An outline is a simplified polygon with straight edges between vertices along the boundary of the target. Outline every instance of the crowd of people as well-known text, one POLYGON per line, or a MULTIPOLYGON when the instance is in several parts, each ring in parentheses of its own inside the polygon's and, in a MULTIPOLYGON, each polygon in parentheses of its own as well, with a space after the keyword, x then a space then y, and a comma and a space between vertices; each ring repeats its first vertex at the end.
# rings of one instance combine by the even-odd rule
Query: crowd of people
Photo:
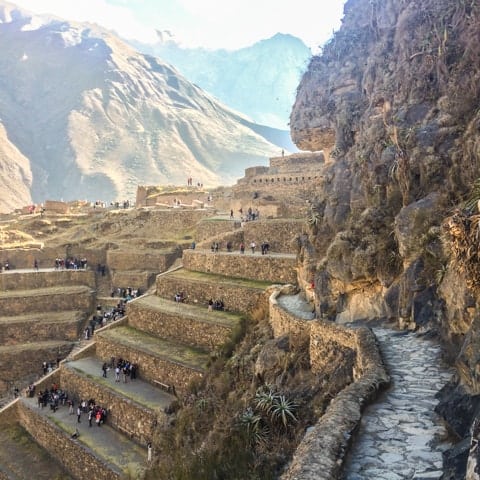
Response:
POLYGON ((66 257, 65 259, 57 257, 54 264, 56 270, 72 269, 76 270, 81 269, 85 270, 87 267, 87 259, 83 256, 80 260, 76 257, 66 257))
POLYGON ((114 369, 115 378, 115 382, 119 383, 122 379, 124 383, 127 383, 128 379, 133 380, 137 378, 138 369, 138 365, 130 361, 120 358, 116 362, 114 357, 112 357, 109 366, 105 361, 102 367, 102 376, 107 377, 107 373, 109 369, 114 369))
POLYGON ((211 299, 209 299, 208 304, 208 311, 217 310, 224 311, 225 309, 224 303, 223 300, 219 299, 215 300, 211 299))
MULTIPOLYGON (((260 245, 262 255, 268 254, 270 250, 270 246, 269 242, 265 240, 260 245)), ((221 248, 221 244, 216 241, 211 244, 211 253, 217 253, 221 248)), ((232 241, 226 241, 226 251, 230 253, 234 251, 233 250, 234 246, 232 241)), ((252 254, 254 254, 257 248, 257 244, 253 239, 249 245, 252 254)), ((240 241, 239 247, 239 251, 241 254, 245 254, 245 243, 240 241)))
POLYGON ((131 287, 122 288, 120 287, 112 287, 110 297, 111 295, 111 299, 116 297, 124 299, 126 301, 128 301, 138 297, 142 294, 140 288, 134 289, 131 287))

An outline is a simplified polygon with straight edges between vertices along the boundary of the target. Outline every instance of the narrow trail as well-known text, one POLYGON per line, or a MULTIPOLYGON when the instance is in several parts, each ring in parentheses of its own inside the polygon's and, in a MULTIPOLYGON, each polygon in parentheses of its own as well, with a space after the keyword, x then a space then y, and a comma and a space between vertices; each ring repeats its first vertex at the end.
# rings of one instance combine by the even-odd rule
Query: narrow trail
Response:
POLYGON ((451 446, 445 441, 441 442, 446 436, 446 431, 439 418, 434 412, 434 408, 438 402, 434 396, 448 381, 454 372, 442 367, 440 345, 412 333, 397 332, 381 328, 374 328, 386 366, 391 377, 391 387, 382 393, 376 402, 365 409, 359 428, 344 466, 343 475, 344 480, 371 480, 440 479, 442 475, 442 451, 451 446))

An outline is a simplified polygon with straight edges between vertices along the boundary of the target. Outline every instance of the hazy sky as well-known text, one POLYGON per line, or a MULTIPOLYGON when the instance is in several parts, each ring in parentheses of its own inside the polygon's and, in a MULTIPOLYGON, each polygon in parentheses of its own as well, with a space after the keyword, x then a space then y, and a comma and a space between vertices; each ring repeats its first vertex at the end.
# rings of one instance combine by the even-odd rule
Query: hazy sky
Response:
POLYGON ((203 46, 209 48, 219 48, 236 49, 250 45, 261 39, 269 38, 276 33, 289 33, 300 38, 313 50, 330 38, 333 31, 338 29, 343 12, 344 0, 16 0, 10 2, 37 13, 50 13, 69 20, 90 21, 114 30, 122 36, 146 42, 154 42, 156 38, 155 30, 170 30, 178 41, 187 46, 203 46))

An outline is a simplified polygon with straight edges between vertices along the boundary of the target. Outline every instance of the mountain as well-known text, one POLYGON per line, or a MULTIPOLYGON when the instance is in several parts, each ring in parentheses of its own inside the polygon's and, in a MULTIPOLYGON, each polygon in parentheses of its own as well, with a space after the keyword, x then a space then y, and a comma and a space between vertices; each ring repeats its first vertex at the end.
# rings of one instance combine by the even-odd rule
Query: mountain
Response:
POLYGON ((291 35, 279 33, 270 38, 256 43, 251 46, 237 50, 213 50, 202 48, 184 48, 171 36, 170 32, 158 32, 159 41, 153 45, 135 43, 135 47, 144 52, 155 55, 172 64, 187 78, 231 107, 242 112, 261 124, 269 125, 281 129, 286 129, 298 84, 311 56, 311 51, 301 40, 291 35))
MULTIPOLYGON (((4 172, 16 164, 16 178, 21 179, 24 193, 9 200, 20 206, 30 198, 36 203, 49 198, 103 200, 133 198, 138 184, 184 184, 188 176, 208 187, 231 183, 242 175, 246 167, 265 163, 268 157, 277 154, 282 147, 267 141, 263 135, 275 138, 275 132, 268 128, 260 134, 261 129, 246 117, 230 109, 188 81, 173 68, 153 56, 140 54, 110 32, 90 24, 74 24, 52 17, 36 16, 0 0, 0 117, 5 133, 0 132, 0 185, 6 179, 4 172)), ((2 210, 7 204, 2 193, 2 210)))

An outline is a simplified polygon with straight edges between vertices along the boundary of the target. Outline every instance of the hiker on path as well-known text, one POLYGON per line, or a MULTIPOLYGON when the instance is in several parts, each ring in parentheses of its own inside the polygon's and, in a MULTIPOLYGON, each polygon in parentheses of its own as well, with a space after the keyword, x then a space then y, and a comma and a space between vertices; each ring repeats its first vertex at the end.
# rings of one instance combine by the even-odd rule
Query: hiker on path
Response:
POLYGON ((105 361, 102 366, 102 370, 103 374, 101 375, 105 378, 107 378, 107 371, 108 369, 107 364, 105 361))
POLYGON ((256 245, 255 241, 252 241, 250 245, 250 247, 253 255, 255 252, 256 245))
POLYGON ((81 413, 80 403, 77 407, 77 423, 81 423, 81 414, 82 412, 81 413))

